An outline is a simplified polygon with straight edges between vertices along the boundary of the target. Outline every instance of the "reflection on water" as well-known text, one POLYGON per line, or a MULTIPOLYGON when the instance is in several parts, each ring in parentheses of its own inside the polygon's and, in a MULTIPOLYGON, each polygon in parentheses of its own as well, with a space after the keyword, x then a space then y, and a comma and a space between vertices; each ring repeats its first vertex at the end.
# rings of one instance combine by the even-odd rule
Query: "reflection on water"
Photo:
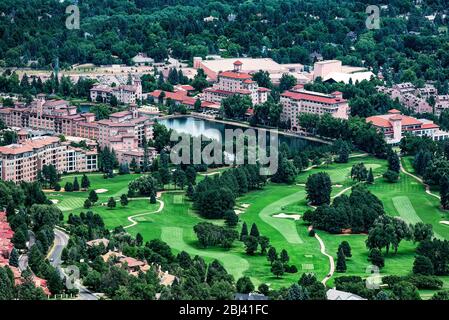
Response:
MULTIPOLYGON (((199 119, 187 116, 177 118, 157 120, 162 124, 171 129, 175 130, 180 133, 186 133, 196 137, 202 135, 208 138, 220 141, 221 142, 225 132, 225 129, 247 129, 238 126, 220 123, 203 119, 199 119)), ((284 142, 288 144, 291 149, 303 149, 307 146, 312 144, 321 145, 318 143, 312 142, 300 138, 281 135, 279 135, 279 144, 284 142)))

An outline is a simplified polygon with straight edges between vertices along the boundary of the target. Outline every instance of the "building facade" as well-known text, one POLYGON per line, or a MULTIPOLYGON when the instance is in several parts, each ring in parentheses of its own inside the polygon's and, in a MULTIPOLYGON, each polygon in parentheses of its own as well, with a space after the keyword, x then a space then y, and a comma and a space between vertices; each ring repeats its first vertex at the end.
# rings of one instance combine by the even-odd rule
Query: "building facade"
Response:
POLYGON ((236 95, 248 96, 254 105, 261 104, 267 101, 270 90, 269 89, 258 86, 257 82, 253 81, 251 75, 242 71, 242 67, 243 63, 239 61, 234 61, 234 70, 222 72, 218 73, 217 83, 210 88, 206 88, 203 92, 202 100, 205 101, 219 104, 223 99, 238 94, 236 95))
POLYGON ((299 86, 281 94, 280 101, 283 107, 281 118, 284 121, 290 123, 290 127, 292 131, 300 131, 299 116, 304 113, 321 115, 330 114, 334 117, 338 118, 347 119, 350 111, 347 100, 343 99, 341 92, 335 92, 329 95, 305 90, 299 86))
POLYGON ((436 141, 449 138, 449 132, 440 130, 439 126, 432 121, 425 119, 418 119, 413 117, 402 115, 400 111, 392 108, 387 114, 368 117, 366 121, 370 123, 384 134, 386 142, 390 144, 395 144, 399 143, 405 134, 409 134, 419 136, 426 136, 436 141))
POLYGON ((107 85, 101 84, 93 86, 90 90, 90 97, 91 101, 95 101, 110 102, 112 95, 116 97, 118 102, 126 104, 135 104, 142 99, 142 85, 140 79, 134 79, 132 85, 121 85, 114 87, 107 85))
POLYGON ((12 181, 17 183, 22 181, 31 182, 37 180, 38 171, 42 169, 44 165, 53 165, 59 173, 84 172, 90 172, 98 170, 97 160, 98 156, 96 148, 88 149, 74 148, 68 143, 62 143, 58 137, 48 136, 42 136, 29 139, 19 144, 13 144, 0 147, 0 176, 2 180, 12 181))

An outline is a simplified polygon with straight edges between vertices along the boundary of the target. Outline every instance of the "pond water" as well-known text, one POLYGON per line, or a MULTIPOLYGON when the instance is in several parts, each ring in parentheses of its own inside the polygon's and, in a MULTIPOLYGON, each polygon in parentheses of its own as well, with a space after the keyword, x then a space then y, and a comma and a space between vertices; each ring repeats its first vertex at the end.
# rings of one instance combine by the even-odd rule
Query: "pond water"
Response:
MULTIPOLYGON (((158 120, 158 122, 164 125, 168 128, 175 130, 180 133, 186 133, 196 137, 202 135, 208 138, 220 141, 222 140, 225 134, 225 129, 236 129, 240 128, 244 131, 247 129, 236 125, 226 124, 204 119, 200 119, 187 116, 186 117, 182 117, 158 120)), ((297 149, 303 149, 307 146, 316 145, 318 146, 322 144, 297 137, 286 136, 279 133, 278 138, 279 144, 284 142, 288 144, 290 148, 297 149)))

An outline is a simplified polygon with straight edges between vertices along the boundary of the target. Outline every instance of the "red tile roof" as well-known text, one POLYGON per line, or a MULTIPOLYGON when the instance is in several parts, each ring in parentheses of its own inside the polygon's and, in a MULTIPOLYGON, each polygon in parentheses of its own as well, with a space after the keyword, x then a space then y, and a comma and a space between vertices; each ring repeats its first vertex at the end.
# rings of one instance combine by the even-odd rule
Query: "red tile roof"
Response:
POLYGON ((234 62, 234 65, 240 65, 244 64, 240 61, 238 60, 234 62))
POLYGON ((244 73, 230 71, 226 71, 218 74, 219 77, 223 77, 242 80, 248 79, 252 79, 251 75, 244 73))
POLYGON ((338 104, 346 102, 346 100, 345 99, 337 98, 333 98, 317 95, 301 92, 302 93, 298 92, 286 91, 288 92, 285 92, 280 96, 285 97, 295 100, 306 100, 320 103, 329 104, 338 104))

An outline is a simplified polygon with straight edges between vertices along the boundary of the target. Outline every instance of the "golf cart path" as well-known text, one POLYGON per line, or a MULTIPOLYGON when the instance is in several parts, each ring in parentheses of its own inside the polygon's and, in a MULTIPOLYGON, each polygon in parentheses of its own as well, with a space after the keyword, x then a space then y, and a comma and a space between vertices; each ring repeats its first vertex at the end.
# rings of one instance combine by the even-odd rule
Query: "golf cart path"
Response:
POLYGON ((441 197, 435 194, 430 191, 430 187, 428 184, 424 183, 423 179, 405 170, 405 169, 402 164, 402 161, 400 161, 400 168, 403 173, 413 178, 422 184, 425 188, 425 192, 430 195, 436 198, 441 199, 441 197))
POLYGON ((315 233, 315 237, 318 241, 320 245, 320 249, 321 253, 329 259, 329 263, 330 267, 328 275, 322 280, 322 284, 325 285, 326 285, 326 283, 333 275, 335 271, 335 262, 333 257, 326 252, 326 248, 324 243, 322 239, 319 237, 318 233, 315 233))
POLYGON ((126 219, 132 223, 123 227, 126 229, 132 227, 138 224, 138 222, 134 220, 134 218, 147 215, 150 214, 158 213, 162 211, 165 205, 165 204, 162 200, 158 200, 156 201, 160 203, 160 207, 155 211, 144 213, 134 215, 130 216, 126 219))

